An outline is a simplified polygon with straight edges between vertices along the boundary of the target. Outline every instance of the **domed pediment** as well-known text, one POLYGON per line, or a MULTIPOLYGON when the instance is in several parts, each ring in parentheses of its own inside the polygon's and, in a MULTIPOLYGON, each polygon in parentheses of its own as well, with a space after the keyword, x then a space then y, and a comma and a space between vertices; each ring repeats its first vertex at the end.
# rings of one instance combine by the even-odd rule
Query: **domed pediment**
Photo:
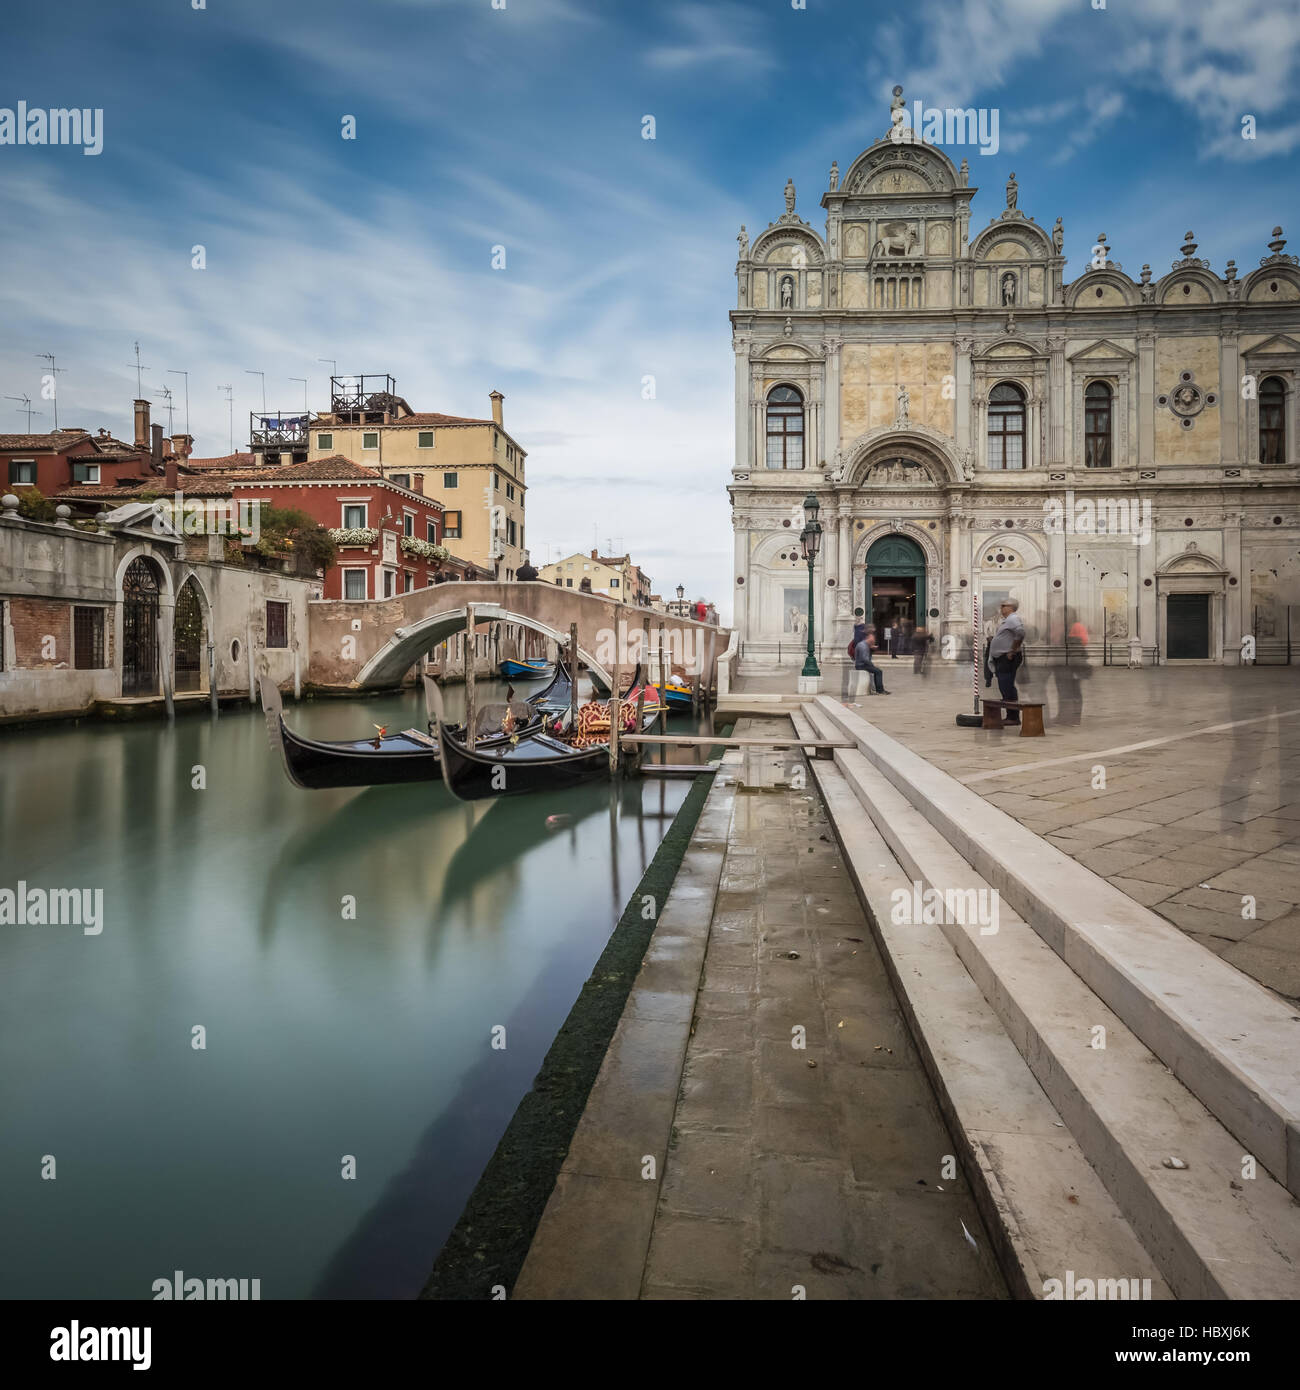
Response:
POLYGON ((886 137, 858 156, 843 180, 840 191, 847 194, 888 196, 950 192, 959 188, 955 166, 942 151, 915 138, 897 141, 886 137))

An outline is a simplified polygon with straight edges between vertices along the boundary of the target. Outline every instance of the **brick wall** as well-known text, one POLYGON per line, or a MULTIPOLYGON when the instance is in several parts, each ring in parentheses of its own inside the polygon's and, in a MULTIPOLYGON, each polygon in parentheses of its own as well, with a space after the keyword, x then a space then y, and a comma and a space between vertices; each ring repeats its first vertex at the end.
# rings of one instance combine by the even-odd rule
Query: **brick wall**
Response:
POLYGON ((8 614, 14 637, 14 664, 16 669, 50 669, 60 666, 71 667, 73 663, 72 634, 72 606, 65 601, 25 597, 14 597, 7 600, 8 614), (53 652, 49 654, 47 638, 53 638, 53 652))

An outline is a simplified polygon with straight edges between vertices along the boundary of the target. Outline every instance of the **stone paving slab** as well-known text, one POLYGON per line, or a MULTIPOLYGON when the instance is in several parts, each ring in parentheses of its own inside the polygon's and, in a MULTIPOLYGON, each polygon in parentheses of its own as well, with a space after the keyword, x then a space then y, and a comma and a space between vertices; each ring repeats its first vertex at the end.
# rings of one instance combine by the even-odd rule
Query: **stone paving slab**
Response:
MULTIPOLYGON (((970 1190, 961 1177, 942 1180, 943 1156, 957 1152, 917 1054, 820 800, 802 785, 807 766, 799 752, 746 753, 735 800, 723 883, 734 871, 756 881, 742 907, 726 889, 718 896, 645 1271, 642 1297, 792 1298, 801 1287, 809 1298, 1003 1298, 1007 1292, 970 1190)), ((745 733, 790 724, 783 718, 748 722, 745 733)))
MULTIPOLYGON (((1300 1005, 1300 899, 1300 672, 1295 668, 1159 668, 1136 671, 1095 666, 1082 684, 1084 711, 1079 725, 1057 726, 1052 669, 1040 667, 1023 693, 1046 702, 1046 738, 1026 740, 1010 732, 957 728, 953 715, 971 711, 970 668, 935 664, 929 677, 918 676, 901 659, 885 671, 893 699, 859 698, 856 712, 1115 885, 1287 1000, 1300 1005), (1252 936, 1276 918, 1291 918, 1284 929, 1251 945, 1252 936), (1105 786, 1093 786, 1097 766, 1105 772, 1105 786), (1179 883, 1199 864, 1205 872, 1179 883)), ((838 698, 840 681, 832 674, 822 684, 826 693, 838 698)), ((743 691, 754 678, 739 677, 734 684, 743 691)), ((757 682, 775 689, 780 677, 757 682)))

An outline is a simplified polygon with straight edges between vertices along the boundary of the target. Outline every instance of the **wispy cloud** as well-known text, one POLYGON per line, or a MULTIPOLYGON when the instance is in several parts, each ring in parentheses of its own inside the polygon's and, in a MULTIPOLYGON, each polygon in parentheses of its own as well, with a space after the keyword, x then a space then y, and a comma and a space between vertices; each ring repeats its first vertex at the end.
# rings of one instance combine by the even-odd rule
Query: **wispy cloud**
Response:
POLYGON ((680 72, 706 67, 723 68, 721 75, 745 80, 777 66, 776 56, 763 37, 758 16, 736 4, 677 5, 669 13, 669 20, 678 30, 670 38, 647 52, 645 61, 650 67, 669 72, 680 72))

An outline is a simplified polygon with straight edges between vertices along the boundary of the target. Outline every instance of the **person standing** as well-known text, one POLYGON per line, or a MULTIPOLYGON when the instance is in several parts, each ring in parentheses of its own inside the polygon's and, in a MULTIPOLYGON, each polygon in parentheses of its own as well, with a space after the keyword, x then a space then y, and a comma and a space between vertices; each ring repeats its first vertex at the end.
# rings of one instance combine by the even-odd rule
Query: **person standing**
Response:
POLYGON ((852 664, 845 667, 842 689, 842 702, 847 704, 857 697, 856 655, 858 644, 864 640, 867 630, 863 607, 854 608, 854 625, 848 648, 848 655, 852 664))
POLYGON ((932 639, 926 628, 917 626, 912 633, 912 647, 914 662, 914 674, 929 676, 929 664, 930 647, 932 639))
MULTIPOLYGON (((1002 700, 1012 702, 1019 701, 1014 678, 1022 660, 1021 648, 1025 637, 1024 623, 1018 614, 1019 600, 1009 597, 1000 604, 1001 620, 993 637, 989 651, 1002 700)), ((1020 724, 1019 710, 1010 710, 1006 717, 1006 724, 1020 724)))

